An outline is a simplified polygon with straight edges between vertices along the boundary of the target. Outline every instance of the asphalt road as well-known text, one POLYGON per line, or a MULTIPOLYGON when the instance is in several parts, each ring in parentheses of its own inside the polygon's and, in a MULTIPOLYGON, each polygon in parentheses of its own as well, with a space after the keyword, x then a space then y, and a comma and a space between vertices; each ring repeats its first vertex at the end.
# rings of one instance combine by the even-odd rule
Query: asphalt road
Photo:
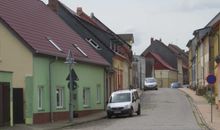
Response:
POLYGON ((171 89, 167 88, 165 89, 160 89, 157 91, 145 91, 143 94, 141 98, 142 104, 142 111, 141 116, 125 117, 118 117, 110 119, 103 119, 101 120, 74 126, 67 128, 64 129, 67 130, 98 130, 201 130, 197 123, 192 111, 191 105, 186 97, 183 93, 176 89, 171 89))

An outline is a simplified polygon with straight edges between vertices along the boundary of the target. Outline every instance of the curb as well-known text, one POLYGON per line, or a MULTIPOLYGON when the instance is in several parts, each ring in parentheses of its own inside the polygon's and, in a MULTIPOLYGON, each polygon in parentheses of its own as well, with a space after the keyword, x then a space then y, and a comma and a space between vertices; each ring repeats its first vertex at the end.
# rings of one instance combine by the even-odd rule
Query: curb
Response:
POLYGON ((208 124, 204 118, 202 114, 199 110, 196 104, 195 103, 195 102, 191 96, 187 93, 184 91, 180 89, 179 89, 181 92, 185 94, 189 102, 192 107, 193 113, 196 119, 197 124, 204 130, 216 130, 214 129, 209 125, 208 124))
POLYGON ((104 119, 107 117, 105 116, 101 117, 95 119, 87 120, 79 122, 72 123, 62 126, 54 128, 46 129, 43 130, 56 130, 65 128, 75 126, 80 125, 91 122, 96 121, 103 119, 104 119))

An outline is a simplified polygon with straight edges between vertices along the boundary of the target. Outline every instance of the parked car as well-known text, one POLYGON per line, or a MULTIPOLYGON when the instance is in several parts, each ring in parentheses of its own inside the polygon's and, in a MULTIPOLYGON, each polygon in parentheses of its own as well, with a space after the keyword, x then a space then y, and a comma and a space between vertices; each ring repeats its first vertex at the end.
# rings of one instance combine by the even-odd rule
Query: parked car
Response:
POLYGON ((145 77, 144 86, 144 90, 158 90, 157 86, 157 82, 155 78, 153 77, 147 77, 146 79, 145 77))
POLYGON ((170 84, 170 88, 181 88, 181 86, 182 88, 181 83, 177 82, 173 82, 170 84))
POLYGON ((181 86, 184 88, 189 88, 190 85, 189 84, 185 84, 181 86))
POLYGON ((135 113, 137 113, 137 115, 139 115, 141 114, 141 110, 140 99, 138 93, 136 89, 133 89, 129 90, 123 90, 117 91, 112 93, 109 99, 107 106, 107 117, 110 118, 114 115, 127 115, 131 116, 135 113))

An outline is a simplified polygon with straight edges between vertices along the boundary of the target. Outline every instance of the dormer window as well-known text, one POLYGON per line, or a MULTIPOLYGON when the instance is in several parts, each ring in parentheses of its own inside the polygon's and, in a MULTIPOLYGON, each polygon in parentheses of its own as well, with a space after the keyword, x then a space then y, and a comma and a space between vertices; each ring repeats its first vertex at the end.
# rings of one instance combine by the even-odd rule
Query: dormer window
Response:
POLYGON ((100 46, 92 39, 90 38, 86 38, 86 39, 90 44, 91 45, 96 49, 99 50, 101 50, 100 46))
POLYGON ((51 38, 47 37, 48 41, 59 51, 62 52, 62 50, 51 38))
POLYGON ((76 49, 80 51, 83 55, 87 57, 87 55, 77 44, 73 44, 74 47, 76 47, 76 49))

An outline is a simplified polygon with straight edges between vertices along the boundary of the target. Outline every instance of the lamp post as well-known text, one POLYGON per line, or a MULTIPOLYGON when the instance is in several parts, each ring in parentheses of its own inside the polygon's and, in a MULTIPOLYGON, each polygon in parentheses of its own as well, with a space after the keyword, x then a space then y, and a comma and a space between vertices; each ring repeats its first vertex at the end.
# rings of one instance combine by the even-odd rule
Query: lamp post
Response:
POLYGON ((72 55, 72 51, 70 50, 68 50, 68 55, 67 55, 65 63, 68 64, 69 64, 69 80, 70 84, 69 91, 70 96, 68 97, 70 98, 69 101, 69 119, 71 123, 73 120, 73 86, 72 88, 73 84, 72 73, 71 74, 72 64, 76 63, 74 61, 74 59, 72 55))

